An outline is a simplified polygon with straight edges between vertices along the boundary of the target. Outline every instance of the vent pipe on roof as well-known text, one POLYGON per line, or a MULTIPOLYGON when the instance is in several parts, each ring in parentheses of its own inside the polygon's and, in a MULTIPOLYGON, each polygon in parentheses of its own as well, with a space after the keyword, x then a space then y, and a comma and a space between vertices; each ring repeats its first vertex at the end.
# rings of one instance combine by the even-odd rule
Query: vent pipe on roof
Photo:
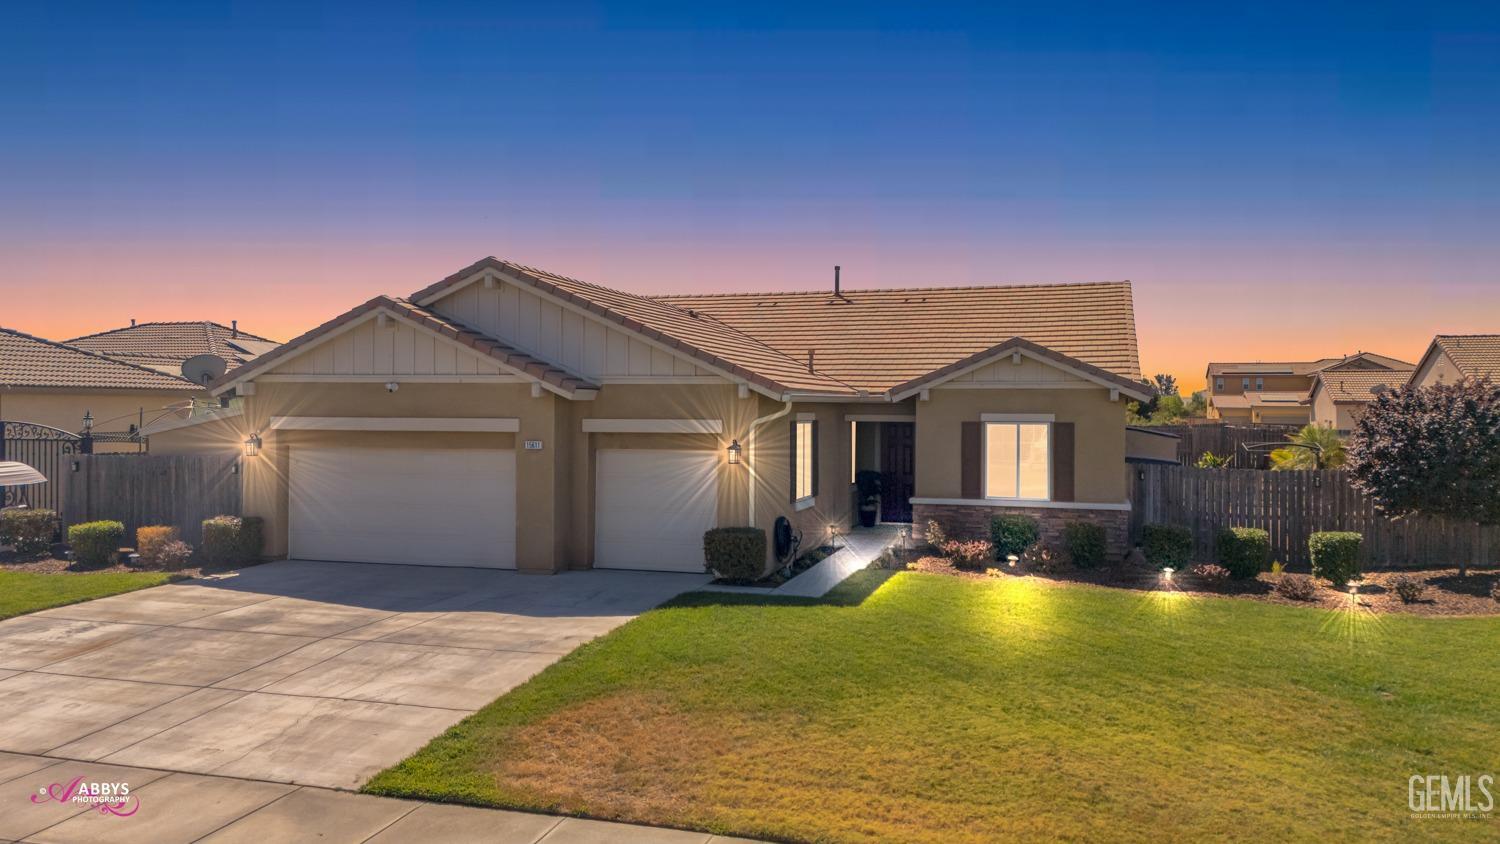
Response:
POLYGON ((808 351, 807 366, 808 372, 812 373, 816 370, 814 369, 815 359, 815 350, 809 349, 808 351))
POLYGON ((237 320, 232 320, 231 323, 232 337, 237 339, 238 335, 237 324, 237 320))
POLYGON ((835 296, 841 296, 841 279, 840 281, 841 267, 838 265, 835 266, 834 285, 834 292, 835 296))
POLYGON ((135 318, 131 318, 130 321, 130 325, 131 327, 135 327, 137 323, 137 322, 135 318))

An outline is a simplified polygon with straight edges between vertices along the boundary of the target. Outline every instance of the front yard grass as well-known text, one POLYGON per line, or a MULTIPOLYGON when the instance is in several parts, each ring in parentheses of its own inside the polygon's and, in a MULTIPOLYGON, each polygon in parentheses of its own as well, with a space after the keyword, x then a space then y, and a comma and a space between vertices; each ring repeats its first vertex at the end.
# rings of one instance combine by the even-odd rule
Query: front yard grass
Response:
POLYGON ((846 605, 696 593, 649 613, 579 650, 447 732, 366 786, 373 793, 557 812, 795 841, 1188 840, 1209 838, 1470 839, 1494 834, 1496 820, 1412 819, 1407 800, 1411 775, 1500 773, 1499 618, 1438 619, 1290 607, 1231 599, 1164 595, 1007 577, 976 581, 916 573, 898 573, 858 603, 885 573, 865 571, 839 589, 846 605))
POLYGON ((164 583, 173 578, 171 573, 155 572, 45 573, 0 571, 0 620, 23 614, 149 587, 164 583))

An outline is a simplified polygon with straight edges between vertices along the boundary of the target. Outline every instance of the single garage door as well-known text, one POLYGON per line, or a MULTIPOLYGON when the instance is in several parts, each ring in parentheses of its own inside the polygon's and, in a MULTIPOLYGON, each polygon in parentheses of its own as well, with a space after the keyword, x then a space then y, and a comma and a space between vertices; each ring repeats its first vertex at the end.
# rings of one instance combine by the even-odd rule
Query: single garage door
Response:
POLYGON ((290 556, 296 559, 429 565, 515 568, 516 491, 514 450, 504 449, 430 449, 292 446, 289 465, 290 513, 290 556))
POLYGON ((597 453, 594 566, 601 568, 703 572, 704 564, 702 540, 704 532, 716 525, 718 452, 701 451, 645 450, 602 450, 597 453))

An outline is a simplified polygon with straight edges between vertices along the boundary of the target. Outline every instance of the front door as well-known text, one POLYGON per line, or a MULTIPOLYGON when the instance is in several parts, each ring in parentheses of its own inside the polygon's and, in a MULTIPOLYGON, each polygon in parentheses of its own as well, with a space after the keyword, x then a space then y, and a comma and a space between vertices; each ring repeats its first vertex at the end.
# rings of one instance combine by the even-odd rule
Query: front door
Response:
POLYGON ((883 422, 881 430, 881 470, 883 474, 883 492, 881 498, 881 521, 886 522, 909 523, 912 518, 910 499, 914 493, 914 423, 904 422, 883 422))

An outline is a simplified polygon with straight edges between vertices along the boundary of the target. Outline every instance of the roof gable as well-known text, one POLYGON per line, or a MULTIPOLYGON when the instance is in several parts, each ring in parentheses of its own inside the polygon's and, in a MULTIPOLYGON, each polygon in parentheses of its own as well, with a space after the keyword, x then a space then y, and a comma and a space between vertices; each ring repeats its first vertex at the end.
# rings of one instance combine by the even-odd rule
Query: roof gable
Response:
MULTIPOLYGON (((1048 386, 1060 388, 1079 382, 1112 390, 1142 401, 1149 399, 1149 392, 1143 384, 1047 348, 1020 337, 1013 337, 997 345, 919 377, 890 388, 891 400, 899 401, 928 389, 962 382, 965 377, 991 370, 997 375, 1007 372, 1007 367, 1021 368, 1029 361, 1040 365, 1030 372, 1054 372, 1068 377, 1050 378, 1044 381, 1026 382, 1024 386, 1048 386)), ((966 382, 975 386, 1001 388, 1018 386, 1013 382, 998 377, 977 382, 966 382)))
POLYGON ((8 329, 0 328, 0 386, 11 387, 197 391, 203 388, 183 378, 112 358, 95 352, 8 329))
POLYGON ((1434 344, 1443 350, 1455 367, 1466 377, 1500 379, 1500 334, 1484 334, 1480 335, 1439 335, 1434 338, 1434 344))
POLYGON ((66 342, 70 345, 175 374, 186 359, 203 354, 213 354, 222 358, 233 368, 273 349, 278 345, 275 341, 211 321, 178 321, 141 323, 84 336, 66 342))
POLYGON ((1330 369, 1319 373, 1316 379, 1310 395, 1315 397, 1321 394, 1338 403, 1363 403, 1371 401, 1381 392, 1402 387, 1412 375, 1413 369, 1382 369, 1330 369))

